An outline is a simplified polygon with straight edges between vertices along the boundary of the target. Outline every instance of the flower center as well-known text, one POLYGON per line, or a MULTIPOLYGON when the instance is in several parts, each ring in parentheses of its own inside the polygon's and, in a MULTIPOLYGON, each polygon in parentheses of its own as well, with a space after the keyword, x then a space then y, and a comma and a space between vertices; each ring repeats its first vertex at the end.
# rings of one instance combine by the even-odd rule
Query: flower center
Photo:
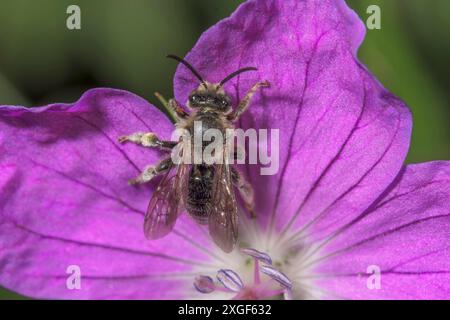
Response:
POLYGON ((272 266, 272 260, 270 256, 255 249, 249 248, 245 248, 240 251, 253 258, 254 266, 253 283, 244 283, 238 273, 230 269, 221 269, 217 271, 216 280, 204 274, 195 278, 194 285, 197 291, 206 294, 216 291, 235 293, 232 299, 241 300, 249 300, 268 299, 278 297, 282 297, 285 299, 291 299, 292 295, 292 282, 286 275, 272 266), (266 280, 262 280, 261 274, 267 275, 266 280))

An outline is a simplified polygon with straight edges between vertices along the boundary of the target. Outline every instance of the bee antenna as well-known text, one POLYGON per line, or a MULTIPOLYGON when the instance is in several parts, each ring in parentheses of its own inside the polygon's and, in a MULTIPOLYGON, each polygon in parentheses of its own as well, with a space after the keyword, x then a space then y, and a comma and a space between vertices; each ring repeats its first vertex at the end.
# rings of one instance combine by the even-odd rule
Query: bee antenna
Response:
POLYGON ((170 54, 165 57, 173 59, 181 63, 187 67, 196 77, 203 85, 206 89, 207 87, 207 86, 204 80, 199 73, 195 70, 193 66, 183 59, 175 55, 170 54))
POLYGON ((254 67, 244 67, 230 74, 221 81, 220 80, 219 87, 222 87, 225 83, 233 78, 238 75, 244 72, 249 71, 257 71, 258 69, 254 67))

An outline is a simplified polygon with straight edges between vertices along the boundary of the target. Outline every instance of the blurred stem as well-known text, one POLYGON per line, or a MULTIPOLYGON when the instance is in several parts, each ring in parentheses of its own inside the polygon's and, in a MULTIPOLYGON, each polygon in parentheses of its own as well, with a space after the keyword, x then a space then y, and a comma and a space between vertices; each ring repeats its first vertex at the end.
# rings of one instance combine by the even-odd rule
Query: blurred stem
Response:
POLYGON ((170 109, 168 101, 160 94, 161 93, 156 92, 153 94, 155 95, 162 105, 163 106, 158 108, 165 113, 168 117, 172 123, 176 123, 176 121, 177 117, 175 112, 171 107, 170 109))

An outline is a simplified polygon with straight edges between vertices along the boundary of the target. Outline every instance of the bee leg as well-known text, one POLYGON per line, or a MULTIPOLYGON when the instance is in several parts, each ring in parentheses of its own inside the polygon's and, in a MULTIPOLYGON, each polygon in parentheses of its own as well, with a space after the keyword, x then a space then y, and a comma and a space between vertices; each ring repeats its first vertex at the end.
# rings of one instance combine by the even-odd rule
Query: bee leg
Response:
POLYGON ((157 147, 164 150, 170 150, 176 146, 179 142, 172 141, 168 141, 160 140, 155 134, 150 132, 148 133, 141 133, 136 133, 119 137, 118 140, 120 143, 131 142, 141 145, 145 147, 157 147))
POLYGON ((250 103, 251 99, 258 89, 262 87, 269 87, 270 85, 268 81, 263 81, 257 83, 251 88, 250 89, 245 96, 239 103, 238 107, 229 114, 228 119, 231 121, 236 121, 240 116, 248 107, 250 103))
POLYGON ((238 189, 243 200, 247 211, 249 212, 251 218, 255 218, 256 217, 254 211, 254 193, 253 189, 251 185, 243 176, 240 172, 235 169, 236 168, 231 167, 231 174, 233 185, 238 189))
POLYGON ((175 99, 170 99, 168 103, 169 108, 173 110, 177 116, 178 120, 182 119, 186 119, 189 115, 181 106, 175 99))
POLYGON ((156 92, 155 91, 155 95, 164 107, 167 110, 172 114, 176 121, 177 122, 188 117, 189 115, 181 106, 175 99, 170 99, 167 103, 167 101, 160 93, 156 92))
POLYGON ((164 159, 157 164, 155 165, 150 165, 145 168, 140 175, 133 179, 129 180, 129 184, 132 185, 141 184, 146 183, 150 181, 156 176, 165 172, 170 169, 173 163, 171 158, 166 158, 168 159, 164 159))

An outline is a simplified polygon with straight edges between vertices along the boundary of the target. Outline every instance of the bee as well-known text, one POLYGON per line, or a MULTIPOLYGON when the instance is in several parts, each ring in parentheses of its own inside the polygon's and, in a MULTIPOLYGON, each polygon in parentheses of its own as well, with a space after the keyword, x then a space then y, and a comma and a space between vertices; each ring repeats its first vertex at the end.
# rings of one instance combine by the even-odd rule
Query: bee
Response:
MULTIPOLYGON (((238 217, 236 196, 233 187, 238 190, 247 210, 254 216, 254 195, 253 188, 240 172, 227 162, 228 151, 224 151, 222 161, 210 164, 203 162, 191 164, 174 162, 172 157, 165 158, 155 165, 147 166, 140 175, 130 181, 130 184, 140 184, 149 182, 156 176, 164 174, 149 203, 145 218, 144 227, 145 236, 149 239, 159 239, 168 234, 173 228, 180 213, 185 210, 199 224, 208 225, 209 233, 216 244, 225 252, 231 252, 236 244, 238 232, 238 217), (176 170, 176 174, 171 174, 172 169, 176 170)), ((207 81, 186 61, 174 55, 170 55, 166 57, 174 59, 188 68, 200 82, 197 88, 191 92, 184 109, 175 99, 169 100, 166 107, 173 111, 176 116, 176 127, 184 129, 193 136, 195 129, 194 123, 201 122, 201 133, 210 128, 216 129, 223 133, 228 129, 234 129, 234 124, 248 107, 252 97, 260 87, 269 87, 268 81, 261 81, 252 86, 243 99, 233 108, 230 96, 225 92, 223 86, 227 81, 244 72, 258 70, 253 67, 244 67, 230 74, 218 83, 211 83, 207 81)), ((130 142, 147 147, 154 147, 170 152, 176 147, 181 145, 180 152, 191 152, 190 144, 181 137, 178 141, 163 141, 155 134, 151 132, 143 133, 139 132, 119 137, 119 143, 130 142)), ((230 150, 236 158, 236 150, 230 150)), ((222 150, 228 150, 228 146, 224 145, 222 150)), ((228 143, 226 139, 224 144, 228 143)))

